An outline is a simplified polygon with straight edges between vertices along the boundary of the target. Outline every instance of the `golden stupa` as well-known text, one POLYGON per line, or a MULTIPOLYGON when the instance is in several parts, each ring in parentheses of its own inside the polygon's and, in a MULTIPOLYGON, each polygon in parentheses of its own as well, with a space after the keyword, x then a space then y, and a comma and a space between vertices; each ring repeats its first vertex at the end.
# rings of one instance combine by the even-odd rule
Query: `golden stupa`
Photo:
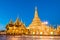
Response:
POLYGON ((36 36, 36 34, 41 35, 45 35, 43 34, 47 35, 45 34, 49 35, 46 33, 49 31, 47 31, 49 28, 47 25, 42 22, 41 21, 39 17, 38 18, 38 14, 37 7, 35 7, 35 13, 34 18, 32 22, 28 27, 27 30, 28 28, 31 34, 35 34, 36 36))

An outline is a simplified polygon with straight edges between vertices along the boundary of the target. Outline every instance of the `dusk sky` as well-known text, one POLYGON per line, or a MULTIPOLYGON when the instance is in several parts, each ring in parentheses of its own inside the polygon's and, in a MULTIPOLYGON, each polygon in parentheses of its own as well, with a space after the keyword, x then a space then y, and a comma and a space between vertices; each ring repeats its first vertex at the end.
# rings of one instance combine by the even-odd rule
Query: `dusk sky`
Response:
POLYGON ((56 24, 60 25, 60 0, 0 0, 0 30, 4 30, 6 26, 6 24, 8 24, 11 18, 13 21, 13 23, 16 19, 18 15, 19 17, 19 19, 23 21, 22 22, 26 24, 27 27, 30 23, 31 23, 34 16, 35 6, 37 6, 38 10, 39 18, 40 18, 42 22, 47 21, 48 21, 48 24, 51 25, 58 25, 56 24))

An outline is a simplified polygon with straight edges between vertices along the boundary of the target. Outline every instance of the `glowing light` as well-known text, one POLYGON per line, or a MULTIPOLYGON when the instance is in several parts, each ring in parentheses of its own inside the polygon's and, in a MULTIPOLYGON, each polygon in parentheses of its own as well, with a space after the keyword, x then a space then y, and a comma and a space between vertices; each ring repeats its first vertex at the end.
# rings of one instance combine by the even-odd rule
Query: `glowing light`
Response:
POLYGON ((35 34, 35 32, 32 33, 35 34))
POLYGON ((50 32, 50 34, 53 34, 53 32, 50 32))
POLYGON ((48 24, 48 22, 46 21, 41 24, 48 24))
POLYGON ((39 33, 42 34, 42 32, 39 33))

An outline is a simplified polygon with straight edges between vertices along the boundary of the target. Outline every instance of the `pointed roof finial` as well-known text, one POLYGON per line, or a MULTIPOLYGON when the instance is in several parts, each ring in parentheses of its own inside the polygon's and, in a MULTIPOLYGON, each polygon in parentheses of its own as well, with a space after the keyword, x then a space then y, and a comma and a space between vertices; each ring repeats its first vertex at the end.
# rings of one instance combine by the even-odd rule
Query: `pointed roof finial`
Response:
POLYGON ((37 6, 35 6, 35 10, 37 10, 37 6))
POLYGON ((38 13, 37 6, 35 8, 35 17, 38 17, 38 13))
POLYGON ((15 23, 19 23, 20 21, 19 22, 19 17, 17 17, 15 23))
POLYGON ((15 22, 13 23, 16 25, 20 23, 18 22, 20 22, 18 17, 17 17, 15 22))
POLYGON ((12 20, 11 18, 9 24, 13 24, 12 20))

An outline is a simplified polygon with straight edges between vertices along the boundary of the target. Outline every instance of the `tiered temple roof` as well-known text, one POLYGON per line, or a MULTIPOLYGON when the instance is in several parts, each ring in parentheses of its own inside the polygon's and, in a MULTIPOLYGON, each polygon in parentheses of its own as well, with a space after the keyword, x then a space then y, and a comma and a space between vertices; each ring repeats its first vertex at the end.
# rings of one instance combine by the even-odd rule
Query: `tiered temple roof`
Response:
POLYGON ((15 22, 13 23, 11 19, 9 23, 6 27, 6 30, 7 34, 28 34, 28 29, 26 29, 25 25, 17 18, 15 22))

